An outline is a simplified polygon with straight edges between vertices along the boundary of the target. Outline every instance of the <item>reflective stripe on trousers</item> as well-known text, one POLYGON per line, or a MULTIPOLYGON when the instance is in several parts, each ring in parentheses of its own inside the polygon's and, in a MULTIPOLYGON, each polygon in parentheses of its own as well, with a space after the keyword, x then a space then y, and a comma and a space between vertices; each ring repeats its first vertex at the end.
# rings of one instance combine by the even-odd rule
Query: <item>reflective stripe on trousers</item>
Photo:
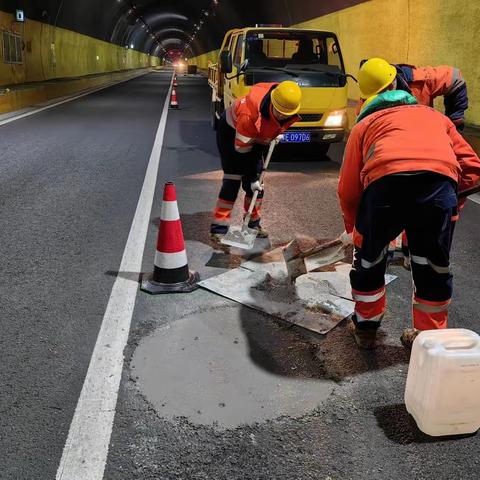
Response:
POLYGON ((413 320, 414 328, 421 330, 440 329, 447 328, 448 316, 448 308, 452 300, 434 302, 421 299, 414 295, 412 308, 413 314, 413 320))
POLYGON ((371 292, 363 292, 352 289, 352 296, 355 302, 355 313, 357 318, 357 322, 368 321, 376 322, 380 323, 386 308, 386 302, 385 287, 381 288, 371 292))

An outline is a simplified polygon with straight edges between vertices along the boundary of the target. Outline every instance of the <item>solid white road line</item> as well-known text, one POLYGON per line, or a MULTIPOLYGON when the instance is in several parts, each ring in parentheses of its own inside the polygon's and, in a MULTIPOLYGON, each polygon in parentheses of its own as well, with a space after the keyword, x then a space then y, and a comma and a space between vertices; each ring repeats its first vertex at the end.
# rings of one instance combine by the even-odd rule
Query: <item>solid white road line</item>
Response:
POLYGON ((142 74, 117 82, 112 82, 106 85, 96 88, 87 91, 77 95, 67 97, 63 100, 59 101, 37 108, 33 107, 24 113, 16 115, 10 116, 2 120, 0 115, 0 126, 4 125, 29 116, 34 115, 41 112, 55 107, 78 99, 83 97, 100 91, 108 88, 112 86, 121 84, 147 74, 148 73, 140 73, 142 74))
MULTIPOLYGON (((128 340, 131 321, 139 282, 126 279, 118 276, 113 286, 109 300, 84 383, 77 405, 56 477, 57 480, 101 480, 104 474, 123 366, 123 352, 128 340)), ((141 192, 120 267, 120 271, 129 271, 140 272, 156 184, 159 164, 167 118, 171 88, 170 84, 141 192)))
POLYGON ((480 194, 476 193, 478 194, 471 195, 470 197, 467 197, 472 201, 478 204, 480 204, 480 194))

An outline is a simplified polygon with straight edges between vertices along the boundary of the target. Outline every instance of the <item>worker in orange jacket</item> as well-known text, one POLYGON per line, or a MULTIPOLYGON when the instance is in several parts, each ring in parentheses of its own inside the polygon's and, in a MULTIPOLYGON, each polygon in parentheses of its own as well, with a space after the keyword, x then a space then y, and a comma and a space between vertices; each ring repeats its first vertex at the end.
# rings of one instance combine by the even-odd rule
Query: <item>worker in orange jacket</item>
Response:
MULTIPOLYGON (((468 107, 467 85, 459 69, 445 65, 434 67, 417 67, 404 64, 390 65, 385 60, 377 58, 367 60, 363 60, 360 64, 359 80, 362 85, 361 99, 357 107, 357 115, 365 99, 370 97, 378 92, 378 82, 379 72, 385 71, 389 67, 395 73, 391 79, 394 89, 405 91, 412 94, 420 104, 432 107, 435 97, 444 96, 445 113, 451 120, 459 131, 463 131, 465 120, 465 112, 468 107)), ((392 241, 389 247, 389 259, 393 258, 397 245, 400 245, 404 256, 404 266, 408 269, 412 268, 406 233, 402 232, 398 239, 392 241)))
POLYGON ((248 211, 254 190, 260 191, 248 227, 257 229, 260 238, 269 236, 260 224, 260 214, 263 197, 263 187, 258 180, 263 166, 263 155, 268 144, 301 118, 298 115, 302 96, 300 87, 294 81, 285 81, 281 83, 260 83, 253 86, 247 95, 236 100, 234 104, 226 109, 219 122, 217 133, 217 144, 224 172, 222 185, 214 212, 210 231, 213 240, 218 240, 227 233, 233 209, 241 184, 245 192, 244 211, 248 211))
MULTIPOLYGON (((433 67, 417 67, 405 64, 390 65, 395 68, 395 75, 392 81, 396 90, 402 90, 412 94, 420 104, 433 107, 434 99, 440 96, 444 96, 445 115, 449 117, 459 131, 463 130, 465 121, 465 112, 468 108, 468 99, 466 83, 459 69, 451 66, 444 65, 433 67)), ((360 74, 362 78, 362 84, 361 99, 357 108, 357 115, 364 100, 377 93, 376 89, 377 85, 375 81, 379 64, 383 59, 374 58, 369 60, 363 60, 360 65, 360 74)))
MULTIPOLYGON (((452 290, 452 279, 449 256, 455 223, 458 218, 457 190, 462 191, 478 183, 480 179, 480 160, 449 119, 438 111, 422 105, 408 92, 395 90, 389 78, 397 74, 394 67, 387 69, 383 84, 379 83, 379 93, 367 99, 347 142, 338 188, 338 193, 346 230, 345 236, 351 235, 355 250, 353 266, 350 275, 355 311, 348 323, 348 328, 361 348, 374 348, 376 333, 386 309, 385 286, 385 275, 388 244, 405 230, 410 242, 414 288, 413 303, 413 329, 404 330, 401 340, 409 348, 419 331, 447 327, 448 311, 452 290)), ((359 75, 360 89, 362 76, 359 75)))

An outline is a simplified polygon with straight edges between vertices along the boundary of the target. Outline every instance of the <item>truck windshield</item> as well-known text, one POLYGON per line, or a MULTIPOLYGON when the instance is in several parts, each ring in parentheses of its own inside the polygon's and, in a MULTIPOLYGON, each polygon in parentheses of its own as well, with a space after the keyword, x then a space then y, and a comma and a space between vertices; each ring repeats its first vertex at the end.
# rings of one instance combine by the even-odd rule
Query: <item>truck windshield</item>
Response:
POLYGON ((245 58, 249 60, 249 68, 263 67, 290 68, 294 65, 305 66, 327 65, 340 72, 344 72, 343 62, 336 38, 325 32, 287 31, 252 31, 247 33, 245 58))

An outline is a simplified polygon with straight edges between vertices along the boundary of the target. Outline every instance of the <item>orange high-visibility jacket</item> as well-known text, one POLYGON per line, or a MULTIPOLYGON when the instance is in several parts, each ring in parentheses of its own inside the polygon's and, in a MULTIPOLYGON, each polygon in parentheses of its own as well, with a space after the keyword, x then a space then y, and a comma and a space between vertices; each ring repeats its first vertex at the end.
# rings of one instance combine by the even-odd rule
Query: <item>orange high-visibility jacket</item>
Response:
POLYGON ((229 125, 236 130, 235 145, 235 150, 240 153, 249 153, 255 143, 263 144, 267 144, 290 127, 293 123, 297 122, 301 117, 295 116, 281 123, 273 116, 272 107, 270 100, 270 93, 279 83, 258 83, 252 87, 250 91, 247 95, 236 100, 234 104, 226 110, 226 118, 229 125))
POLYGON ((399 75, 407 81, 412 94, 416 97, 419 103, 424 105, 433 106, 433 100, 439 96, 449 96, 466 84, 462 76, 460 70, 454 67, 444 65, 435 67, 413 67, 401 65, 397 67, 405 75, 399 75))
POLYGON ((338 194, 347 233, 353 231, 356 215, 362 194, 369 184, 387 175, 415 171, 432 171, 446 176, 458 182, 460 192, 477 184, 480 179, 480 160, 470 146, 457 131, 453 123, 445 116, 432 108, 421 105, 403 105, 378 111, 369 115, 354 126, 347 142, 338 187, 338 194))
MULTIPOLYGON (((444 96, 445 114, 454 122, 464 119, 465 111, 468 107, 468 103, 466 83, 459 69, 450 66, 444 65, 433 67, 416 67, 408 65, 395 65, 397 69, 397 89, 408 91, 415 96, 418 102, 423 105, 432 106, 435 98, 439 96, 444 96)), ((359 115, 364 100, 360 100, 357 105, 356 114, 359 115)))

